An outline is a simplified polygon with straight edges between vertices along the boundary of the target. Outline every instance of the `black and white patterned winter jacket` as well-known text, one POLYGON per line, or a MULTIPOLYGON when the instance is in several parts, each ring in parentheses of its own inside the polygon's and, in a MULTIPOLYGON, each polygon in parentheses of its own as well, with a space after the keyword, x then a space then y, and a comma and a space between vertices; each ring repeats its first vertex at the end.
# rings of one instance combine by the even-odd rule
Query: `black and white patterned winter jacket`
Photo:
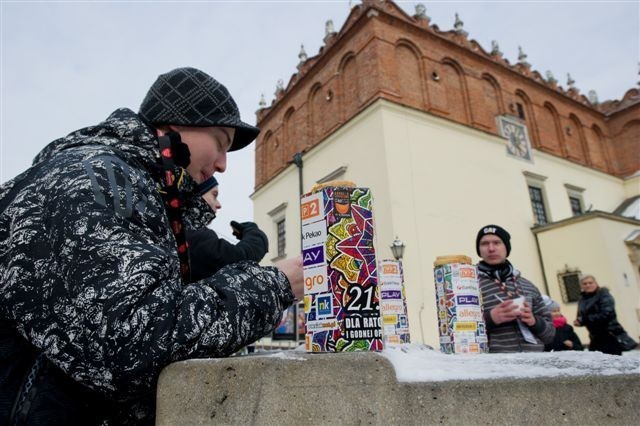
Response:
MULTIPOLYGON (((0 279, 0 320, 13 325, 21 336, 44 353, 47 359, 76 381, 110 398, 124 400, 153 390, 160 371, 169 363, 188 358, 226 356, 273 331, 283 312, 294 300, 287 277, 274 267, 259 267, 255 262, 243 262, 224 267, 210 278, 189 284, 182 283, 175 239, 170 229, 162 197, 158 190, 157 141, 152 131, 129 109, 118 109, 104 123, 77 131, 50 144, 37 156, 31 169, 0 187, 0 279)), ((180 189, 186 194, 188 209, 184 212, 190 227, 199 228, 209 221, 207 205, 198 197, 189 197, 195 183, 186 175, 180 189)))

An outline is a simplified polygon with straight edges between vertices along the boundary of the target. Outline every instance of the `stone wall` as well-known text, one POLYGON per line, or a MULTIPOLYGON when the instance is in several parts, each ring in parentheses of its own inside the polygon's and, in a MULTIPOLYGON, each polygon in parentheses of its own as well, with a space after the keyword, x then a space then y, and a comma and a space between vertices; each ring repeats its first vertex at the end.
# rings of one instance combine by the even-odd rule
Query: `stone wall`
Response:
POLYGON ((640 389, 637 385, 640 374, 612 376, 557 377, 538 379, 506 379, 430 382, 398 382, 392 365, 385 357, 374 353, 304 354, 290 351, 291 355, 238 357, 218 360, 193 360, 176 363, 167 367, 160 376, 157 399, 157 425, 216 425, 231 424, 282 425, 297 424, 383 425, 464 424, 553 424, 560 422, 571 424, 635 424, 640 415, 640 389))

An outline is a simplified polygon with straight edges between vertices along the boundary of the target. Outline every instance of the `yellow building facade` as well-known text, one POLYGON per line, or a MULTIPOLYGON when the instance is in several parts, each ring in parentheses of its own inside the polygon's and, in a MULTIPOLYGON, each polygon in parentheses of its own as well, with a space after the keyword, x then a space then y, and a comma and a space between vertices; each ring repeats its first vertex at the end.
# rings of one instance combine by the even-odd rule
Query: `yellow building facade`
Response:
MULTIPOLYGON (((552 81, 546 81, 525 63, 510 65, 497 53, 486 51, 460 31, 441 32, 420 14, 409 16, 392 2, 365 1, 354 8, 341 29, 327 34, 324 47, 314 58, 303 59, 286 87, 280 88, 272 105, 258 111, 258 124, 263 130, 256 144, 256 187, 252 196, 255 222, 268 234, 271 248, 263 263, 267 264, 301 253, 299 195, 317 183, 335 179, 350 180, 373 191, 378 259, 391 259, 390 243, 397 237, 407 245, 403 258, 411 340, 438 346, 438 336, 433 261, 440 255, 463 254, 478 260, 475 250, 475 236, 480 227, 494 222, 508 230, 512 236, 510 261, 544 293, 558 301, 570 322, 575 318, 579 275, 590 273, 613 293, 620 322, 636 340, 640 332, 640 92, 632 88, 621 101, 591 103, 573 87, 565 91, 552 81)), ((584 328, 576 329, 582 339, 589 342, 584 328)))
MULTIPOLYGON (((475 235, 480 227, 490 223, 500 224, 512 234, 512 251, 509 260, 544 293, 559 301, 566 316, 571 320, 575 317, 576 303, 562 303, 559 277, 567 268, 593 274, 615 295, 619 319, 633 337, 640 335, 640 280, 638 265, 630 261, 631 244, 624 241, 635 231, 640 231, 640 221, 628 218, 600 216, 556 229, 549 225, 533 232, 534 220, 528 186, 532 180, 542 186, 551 223, 573 218, 569 200, 570 188, 581 188, 584 204, 596 210, 612 211, 628 196, 640 195, 638 178, 625 180, 533 150, 532 162, 508 156, 505 140, 425 113, 380 100, 303 156, 302 174, 305 190, 327 177, 350 180, 372 189, 377 237, 377 255, 379 259, 392 258, 389 245, 397 235, 406 245, 403 261, 412 340, 438 345, 438 336, 433 261, 438 255, 465 254, 477 259, 475 251, 475 235)), ((277 223, 285 218, 286 226, 285 257, 295 256, 301 252, 299 216, 299 168, 292 165, 253 194, 255 220, 272 241, 264 264, 278 260, 277 223)), ((582 339, 589 339, 578 329, 582 339)))

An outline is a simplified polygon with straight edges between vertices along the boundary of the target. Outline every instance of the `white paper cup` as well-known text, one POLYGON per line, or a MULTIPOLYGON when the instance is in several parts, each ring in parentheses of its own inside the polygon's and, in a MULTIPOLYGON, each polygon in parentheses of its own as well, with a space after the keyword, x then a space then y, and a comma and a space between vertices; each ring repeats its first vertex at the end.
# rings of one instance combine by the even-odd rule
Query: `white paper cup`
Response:
POLYGON ((521 313, 524 307, 524 303, 526 299, 524 296, 520 296, 513 299, 511 299, 513 303, 513 305, 517 307, 517 313, 521 313))

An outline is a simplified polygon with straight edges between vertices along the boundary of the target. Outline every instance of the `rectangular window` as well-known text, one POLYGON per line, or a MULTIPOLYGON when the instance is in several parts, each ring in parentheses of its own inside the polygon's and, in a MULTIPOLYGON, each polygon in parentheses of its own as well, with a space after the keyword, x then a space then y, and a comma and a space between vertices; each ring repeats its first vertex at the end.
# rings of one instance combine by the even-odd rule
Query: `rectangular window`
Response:
POLYGON ((534 218, 534 225, 544 225, 550 223, 552 220, 550 213, 549 206, 545 191, 545 182, 548 177, 528 171, 523 171, 525 177, 533 214, 534 218))
POLYGON ((541 225, 548 223, 547 215, 545 206, 544 201, 543 192, 541 188, 534 186, 529 185, 528 187, 534 216, 536 224, 541 225))
POLYGON ((566 189, 570 205, 572 216, 577 216, 583 214, 585 210, 584 207, 584 200, 583 195, 586 189, 567 183, 564 184, 566 189))
POLYGON ((577 197, 571 196, 569 196, 569 199, 573 216, 577 216, 583 214, 582 203, 581 199, 577 197))
POLYGON ((270 251, 272 257, 270 261, 274 262, 286 256, 286 221, 285 223, 287 202, 283 202, 271 210, 267 213, 272 222, 272 230, 269 237, 270 241, 277 241, 277 244, 271 244, 270 251))
POLYGON ((523 107, 521 103, 516 103, 518 116, 520 119, 525 120, 525 115, 523 107))
POLYGON ((277 239, 278 257, 284 257, 285 255, 286 233, 285 222, 284 218, 277 222, 277 239))
POLYGON ((558 275, 560 286, 561 295, 564 303, 577 302, 580 298, 580 271, 573 271, 571 272, 566 272, 558 275))

